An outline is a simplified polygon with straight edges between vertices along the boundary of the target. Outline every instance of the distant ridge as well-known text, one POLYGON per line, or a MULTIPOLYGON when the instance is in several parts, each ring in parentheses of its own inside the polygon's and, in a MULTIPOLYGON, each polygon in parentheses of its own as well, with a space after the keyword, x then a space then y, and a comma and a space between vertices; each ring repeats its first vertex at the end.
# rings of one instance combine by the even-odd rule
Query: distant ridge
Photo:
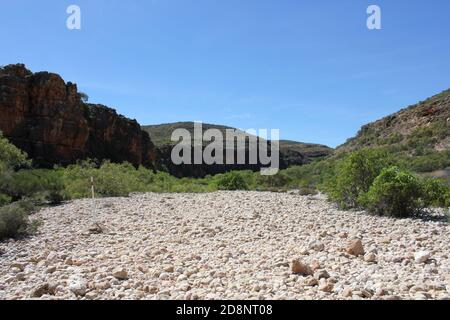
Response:
MULTIPOLYGON (((302 156, 307 158, 307 161, 325 157, 333 153, 333 149, 327 146, 318 144, 308 143, 286 140, 280 140, 280 151, 285 154, 289 153, 293 158, 301 154, 302 156)), ((155 125, 151 125, 141 126, 144 131, 148 132, 154 144, 158 147, 162 147, 173 144, 170 138, 172 133, 175 129, 187 129, 193 137, 194 127, 194 122, 174 122, 176 123, 171 123, 155 125)), ((238 129, 224 125, 210 124, 203 123, 202 126, 204 131, 210 129, 219 129, 225 137, 225 131, 228 129, 236 130, 243 135, 248 136, 248 134, 238 129)))

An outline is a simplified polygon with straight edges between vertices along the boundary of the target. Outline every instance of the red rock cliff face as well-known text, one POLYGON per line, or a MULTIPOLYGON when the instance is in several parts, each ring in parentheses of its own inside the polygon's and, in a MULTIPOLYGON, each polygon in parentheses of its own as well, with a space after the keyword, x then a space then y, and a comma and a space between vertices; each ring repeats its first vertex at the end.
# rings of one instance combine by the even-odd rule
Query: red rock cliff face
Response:
POLYGON ((141 130, 137 122, 118 115, 114 110, 101 105, 96 105, 83 103, 75 85, 70 82, 66 84, 59 75, 46 72, 33 73, 26 69, 24 65, 10 65, 0 69, 0 131, 15 145, 28 153, 38 166, 50 166, 54 164, 60 164, 65 165, 73 163, 80 159, 93 158, 101 160, 108 159, 114 162, 120 162, 127 161, 135 165, 153 166, 156 153, 155 148, 147 133, 141 130))

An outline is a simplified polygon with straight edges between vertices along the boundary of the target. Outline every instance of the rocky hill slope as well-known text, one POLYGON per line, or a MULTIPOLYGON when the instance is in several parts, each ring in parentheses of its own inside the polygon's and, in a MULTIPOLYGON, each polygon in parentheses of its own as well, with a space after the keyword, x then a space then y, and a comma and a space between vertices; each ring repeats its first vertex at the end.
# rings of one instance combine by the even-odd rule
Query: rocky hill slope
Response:
POLYGON ((385 146, 395 145, 404 150, 417 150, 418 147, 438 151, 450 150, 450 90, 447 90, 426 100, 414 105, 408 107, 398 112, 375 122, 363 126, 356 136, 350 139, 344 144, 337 148, 337 152, 346 152, 364 147, 385 146))
MULTIPOLYGON (((172 144, 174 143, 170 140, 171 134, 174 130, 179 128, 188 130, 193 136, 194 126, 194 122, 176 122, 176 123, 142 126, 143 130, 147 131, 150 135, 154 144, 158 147, 172 144)), ((324 157, 329 155, 334 151, 330 147, 318 144, 300 142, 288 140, 280 140, 280 152, 293 152, 298 153, 311 160, 324 157)), ((212 124, 202 124, 203 130, 218 129, 225 137, 226 130, 235 130, 242 135, 249 136, 248 134, 238 129, 227 126, 212 124)))
MULTIPOLYGON (((202 177, 209 174, 215 174, 233 170, 258 170, 263 166, 259 163, 254 165, 212 165, 208 166, 202 165, 181 165, 175 166, 169 161, 171 152, 174 144, 171 140, 172 132, 177 129, 186 129, 194 140, 194 122, 178 122, 167 124, 142 126, 142 129, 148 132, 152 140, 157 147, 160 153, 161 166, 165 168, 172 174, 176 176, 187 176, 202 177)), ((302 165, 311 162, 312 160, 325 157, 333 153, 333 149, 322 145, 302 143, 293 141, 280 140, 280 168, 283 169, 295 165, 302 165)), ((224 138, 224 146, 226 146, 226 130, 234 130, 238 136, 243 136, 247 139, 251 136, 245 132, 235 128, 221 125, 203 123, 202 128, 203 132, 210 129, 216 129, 220 131, 224 138)), ((248 146, 246 146, 246 156, 248 160, 248 146)), ((202 145, 206 146, 208 142, 202 141, 202 145)), ((266 142, 270 147, 271 141, 266 142)))
POLYGON ((31 73, 23 64, 0 67, 0 131, 15 145, 28 153, 36 165, 47 167, 56 164, 66 165, 85 158, 108 159, 114 162, 120 162, 127 161, 135 165, 152 166, 156 156, 156 150, 147 133, 143 131, 135 120, 131 120, 117 114, 114 110, 102 105, 87 104, 83 102, 75 84, 65 82, 59 75, 46 72, 31 73))

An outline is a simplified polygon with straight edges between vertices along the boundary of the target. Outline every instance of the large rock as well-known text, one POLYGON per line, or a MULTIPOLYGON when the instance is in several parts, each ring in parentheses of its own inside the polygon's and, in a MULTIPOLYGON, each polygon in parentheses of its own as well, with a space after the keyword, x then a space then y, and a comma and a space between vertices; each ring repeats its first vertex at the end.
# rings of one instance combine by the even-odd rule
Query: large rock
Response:
POLYGON ((357 240, 352 241, 348 246, 346 250, 347 253, 351 255, 358 256, 364 255, 365 253, 361 240, 357 239, 357 240))
POLYGON ((114 162, 120 162, 127 161, 135 165, 153 166, 156 155, 156 150, 147 133, 141 130, 137 122, 118 115, 115 110, 99 105, 88 104, 83 102, 75 84, 65 82, 59 75, 46 72, 33 73, 25 68, 21 63, 0 68, 0 130, 14 145, 27 152, 37 165, 46 167, 56 164, 68 165, 75 162, 79 159, 94 158, 99 160, 108 159, 114 162))

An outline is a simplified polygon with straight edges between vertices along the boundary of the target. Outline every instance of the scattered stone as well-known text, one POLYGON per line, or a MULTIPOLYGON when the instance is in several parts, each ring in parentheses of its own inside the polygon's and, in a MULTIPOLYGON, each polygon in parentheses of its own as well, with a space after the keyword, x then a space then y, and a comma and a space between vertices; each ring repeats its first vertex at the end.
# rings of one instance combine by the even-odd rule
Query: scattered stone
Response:
POLYGON ((167 265, 164 269, 164 272, 171 273, 175 272, 174 271, 174 266, 170 265, 168 267, 167 265))
POLYGON ((343 239, 347 239, 348 237, 348 233, 346 232, 340 232, 339 235, 339 237, 343 239))
POLYGON ((319 262, 320 261, 314 260, 313 260, 310 265, 311 268, 313 272, 321 268, 321 266, 319 262))
POLYGON ((371 253, 366 254, 364 257, 364 261, 369 263, 373 263, 377 261, 377 257, 376 254, 371 252, 371 253))
POLYGON ((87 287, 86 282, 82 279, 72 279, 70 283, 69 284, 68 289, 72 292, 77 296, 84 296, 86 293, 87 287))
POLYGON ((105 232, 105 228, 99 223, 94 223, 88 230, 89 233, 92 234, 101 234, 105 232))
MULTIPOLYGON (((149 193, 114 199, 96 199, 98 209, 93 215, 91 198, 69 201, 60 206, 44 208, 32 216, 45 222, 37 234, 23 239, 3 241, 0 245, 7 253, 0 258, 0 300, 35 298, 40 299, 128 300, 133 299, 262 299, 450 299, 450 236, 448 224, 436 220, 400 219, 367 215, 360 212, 341 211, 320 196, 313 202, 302 196, 289 196, 281 193, 221 191, 207 194, 176 194, 169 200, 165 194, 149 193), (105 231, 97 236, 84 237, 82 232, 100 221, 107 221, 113 232, 105 231), (359 254, 361 260, 347 253, 347 242, 359 238, 364 244, 365 254, 359 254), (416 254, 426 250, 429 257, 416 264, 416 254), (205 235, 216 232, 215 239, 205 235), (392 239, 383 245, 384 238, 392 239), (103 208, 104 203, 113 204, 103 208)), ((441 217, 441 211, 433 209, 429 213, 441 217)))
POLYGON ((313 287, 318 285, 319 283, 317 279, 311 276, 309 277, 307 277, 304 282, 305 286, 313 287))
POLYGON ((351 255, 358 256, 364 255, 365 252, 362 244, 361 240, 357 239, 359 240, 355 240, 350 243, 346 250, 347 253, 351 255))
POLYGON ((188 278, 186 275, 182 274, 177 278, 177 282, 181 282, 187 280, 188 278))
POLYGON ((31 298, 39 298, 45 295, 54 295, 55 293, 56 286, 48 283, 44 283, 36 287, 31 293, 31 298))
POLYGON ((55 262, 57 260, 58 256, 59 255, 55 252, 50 252, 47 257, 47 259, 46 257, 47 262, 55 262))
POLYGON ((386 237, 382 238, 380 242, 383 244, 389 244, 391 242, 391 238, 389 237, 386 237))
POLYGON ((314 242, 310 243, 309 248, 310 250, 314 250, 319 252, 324 251, 325 247, 323 243, 319 241, 312 241, 314 242))
POLYGON ((361 290, 361 292, 363 297, 368 299, 372 298, 373 294, 373 293, 368 290, 365 289, 361 290))
POLYGON ((386 295, 387 293, 387 291, 386 290, 382 288, 378 288, 377 290, 376 288, 375 295, 376 296, 381 297, 386 295))
POLYGON ((348 298, 348 297, 352 297, 353 293, 353 291, 350 287, 346 287, 342 292, 342 296, 348 298))
POLYGON ((419 251, 421 252, 417 252, 414 256, 414 259, 416 263, 421 264, 421 263, 425 263, 429 260, 431 255, 429 251, 419 251))
POLYGON ((333 291, 334 287, 334 285, 333 284, 328 282, 324 279, 322 279, 319 283, 319 285, 318 290, 329 293, 333 291))
POLYGON ((119 280, 124 280, 128 279, 128 273, 126 269, 120 267, 115 269, 114 269, 112 274, 113 276, 114 277, 119 280))
POLYGON ((329 273, 325 270, 321 270, 317 271, 314 275, 315 278, 319 280, 322 279, 329 279, 330 277, 329 273))
POLYGON ((313 271, 312 270, 309 266, 302 262, 298 260, 293 260, 292 263, 291 267, 292 273, 297 274, 304 276, 313 275, 313 271))
POLYGON ((104 282, 97 283, 93 286, 97 289, 100 290, 106 290, 110 288, 111 288, 111 284, 107 281, 102 281, 104 282))
POLYGON ((46 269, 46 273, 51 274, 52 274, 58 269, 54 266, 52 266, 46 269))
POLYGON ((12 264, 11 264, 10 268, 13 269, 13 268, 17 269, 21 272, 23 272, 25 269, 26 265, 21 263, 14 263, 12 264))

